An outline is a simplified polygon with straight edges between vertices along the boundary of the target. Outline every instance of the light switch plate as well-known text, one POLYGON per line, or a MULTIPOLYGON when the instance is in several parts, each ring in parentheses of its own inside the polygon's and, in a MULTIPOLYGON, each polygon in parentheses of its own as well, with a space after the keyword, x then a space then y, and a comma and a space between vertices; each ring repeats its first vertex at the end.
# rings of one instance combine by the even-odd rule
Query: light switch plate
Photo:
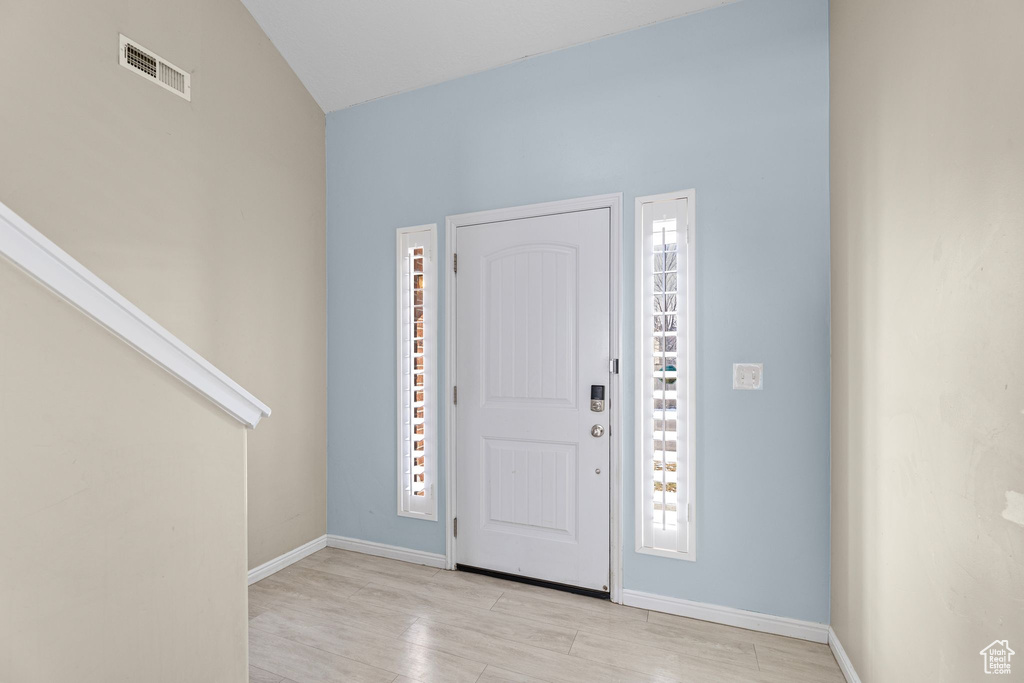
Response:
POLYGON ((761 390, 763 386, 763 363, 737 363, 733 365, 733 389, 738 390, 761 390))

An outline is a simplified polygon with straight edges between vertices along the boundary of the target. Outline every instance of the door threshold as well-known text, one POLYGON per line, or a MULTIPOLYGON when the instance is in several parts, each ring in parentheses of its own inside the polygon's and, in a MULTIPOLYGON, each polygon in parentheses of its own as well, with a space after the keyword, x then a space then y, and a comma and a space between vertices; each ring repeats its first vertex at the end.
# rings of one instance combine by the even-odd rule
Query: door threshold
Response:
POLYGON ((482 568, 465 565, 457 563, 456 570, 493 577, 520 583, 601 599, 610 600, 610 592, 591 589, 554 582, 482 568))

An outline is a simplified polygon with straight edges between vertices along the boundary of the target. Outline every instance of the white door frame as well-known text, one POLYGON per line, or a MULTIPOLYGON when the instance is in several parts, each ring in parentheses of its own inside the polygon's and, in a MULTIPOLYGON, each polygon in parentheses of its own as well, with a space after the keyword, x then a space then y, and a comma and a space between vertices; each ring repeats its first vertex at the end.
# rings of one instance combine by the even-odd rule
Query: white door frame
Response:
MULTIPOLYGON (((453 254, 457 253, 456 234, 458 227, 604 208, 610 209, 610 358, 619 359, 619 372, 627 365, 621 358, 622 340, 621 318, 622 296, 622 192, 566 200, 447 216, 445 240, 445 281, 446 295, 445 318, 445 347, 446 369, 445 377, 446 431, 444 444, 446 479, 445 509, 446 517, 446 569, 454 569, 456 564, 456 539, 454 535, 454 520, 457 515, 456 448, 457 411, 453 403, 452 387, 456 386, 456 323, 457 279, 453 271, 453 254)), ((621 374, 611 373, 608 405, 610 459, 609 496, 610 531, 609 584, 611 601, 622 603, 622 437, 624 416, 627 412, 622 404, 622 387, 621 374)))

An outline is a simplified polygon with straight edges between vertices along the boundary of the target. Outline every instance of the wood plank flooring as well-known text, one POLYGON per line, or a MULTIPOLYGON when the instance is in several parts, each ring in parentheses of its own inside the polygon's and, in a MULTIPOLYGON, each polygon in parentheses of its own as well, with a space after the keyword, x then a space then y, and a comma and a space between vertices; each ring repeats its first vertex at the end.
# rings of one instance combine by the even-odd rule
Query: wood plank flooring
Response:
POLYGON ((732 683, 845 683, 828 646, 617 605, 610 602, 474 574, 447 571, 334 549, 324 549, 249 587, 250 683, 600 683, 627 682, 732 683))

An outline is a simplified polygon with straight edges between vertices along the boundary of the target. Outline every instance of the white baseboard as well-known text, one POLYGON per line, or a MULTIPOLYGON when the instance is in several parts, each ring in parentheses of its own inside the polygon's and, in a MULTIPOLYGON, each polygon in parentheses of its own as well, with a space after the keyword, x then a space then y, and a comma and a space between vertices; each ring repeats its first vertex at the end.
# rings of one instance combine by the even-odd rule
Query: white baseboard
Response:
POLYGON ((762 632, 791 637, 825 644, 829 640, 828 625, 727 607, 624 589, 622 593, 623 604, 635 607, 762 632))
POLYGON ((444 569, 446 565, 444 554, 431 553, 427 552, 334 535, 327 535, 326 542, 328 547, 346 550, 444 569))
POLYGON ((833 628, 829 625, 828 632, 828 644, 838 664, 840 669, 848 683, 861 683, 860 679, 853 666, 851 661, 842 646, 833 628))
POLYGON ((248 584, 250 585, 277 572, 327 546, 327 536, 324 535, 250 570, 248 574, 248 584))

